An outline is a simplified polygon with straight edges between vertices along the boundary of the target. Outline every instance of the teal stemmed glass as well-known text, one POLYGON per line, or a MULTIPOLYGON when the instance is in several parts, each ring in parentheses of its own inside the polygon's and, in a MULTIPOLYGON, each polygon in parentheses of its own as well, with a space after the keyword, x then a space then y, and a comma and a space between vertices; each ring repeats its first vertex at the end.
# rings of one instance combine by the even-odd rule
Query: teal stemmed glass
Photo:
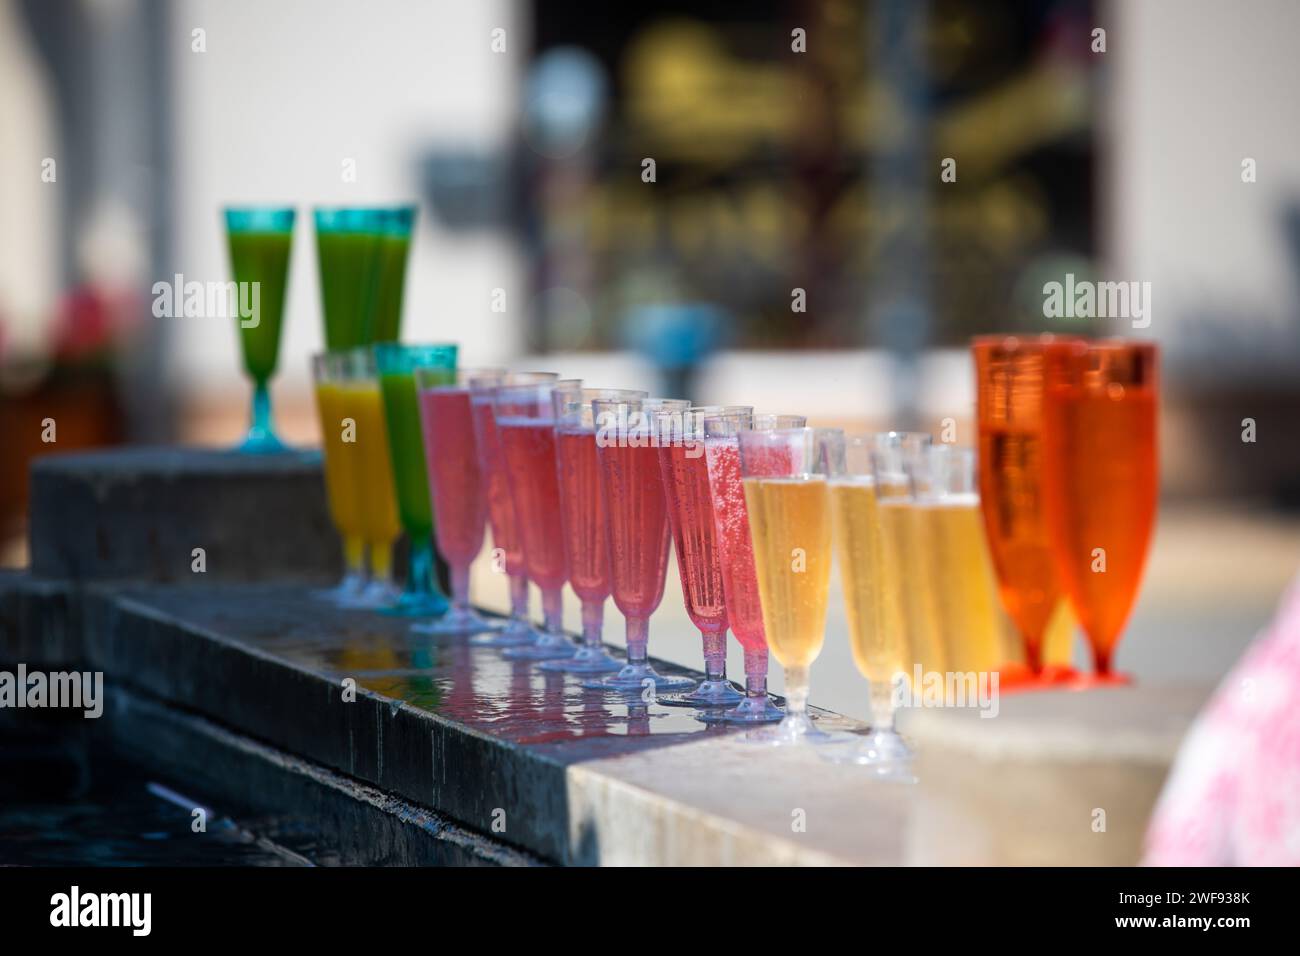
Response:
POLYGON ((295 215, 293 207, 240 207, 224 209, 231 266, 237 286, 238 319, 244 367, 254 384, 249 431, 238 451, 248 453, 268 453, 282 451, 286 447, 275 434, 269 389, 269 381, 277 366, 288 268, 295 215))
POLYGON ((385 612, 393 615, 418 617, 443 615, 450 603, 436 582, 432 536, 434 528, 414 371, 423 369, 428 380, 454 385, 458 347, 453 344, 399 344, 395 342, 383 342, 373 346, 379 376, 387 426, 387 436, 400 521, 409 543, 408 574, 404 591, 385 612))

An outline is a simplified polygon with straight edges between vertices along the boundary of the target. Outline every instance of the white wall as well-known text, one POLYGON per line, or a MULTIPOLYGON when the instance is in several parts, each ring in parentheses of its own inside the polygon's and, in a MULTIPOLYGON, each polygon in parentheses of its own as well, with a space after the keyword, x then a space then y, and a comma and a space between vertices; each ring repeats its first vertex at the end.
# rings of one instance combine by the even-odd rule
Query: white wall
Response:
MULTIPOLYGON (((172 11, 176 121, 176 196, 179 208, 178 265, 188 279, 226 281, 228 267, 220 209, 229 202, 291 202, 299 207, 279 375, 285 386, 306 385, 309 354, 322 346, 322 335, 311 206, 420 200, 421 210, 407 281, 403 335, 406 341, 457 339, 468 362, 481 363, 506 358, 518 350, 518 318, 489 312, 491 288, 517 286, 520 266, 502 237, 451 235, 438 229, 421 195, 414 162, 417 148, 435 142, 487 147, 501 146, 512 132, 518 77, 527 41, 520 9, 508 0, 337 0, 327 3, 304 0, 185 0, 172 11), (507 29, 507 53, 491 52, 491 30, 507 29), (356 159, 357 182, 342 182, 343 158, 356 159), (192 29, 206 30, 206 53, 191 51, 192 29)), ((187 389, 239 388, 241 374, 233 322, 176 319, 171 374, 187 389)))
MULTIPOLYGON (((1300 70, 1294 46, 1300 33, 1300 5, 1291 0, 1145 0, 1111 3, 1105 12, 1111 72, 1108 156, 1102 186, 1112 273, 1118 278, 1152 281, 1153 323, 1150 333, 1175 351, 1183 346, 1179 323, 1196 309, 1221 309, 1225 315, 1254 315, 1259 323, 1297 322, 1297 276, 1293 251, 1284 243, 1280 217, 1284 202, 1300 202, 1300 70), (1241 161, 1248 156, 1257 161, 1257 183, 1241 182, 1241 161)), ((1247 328, 1244 335, 1260 334, 1261 328, 1247 328)))

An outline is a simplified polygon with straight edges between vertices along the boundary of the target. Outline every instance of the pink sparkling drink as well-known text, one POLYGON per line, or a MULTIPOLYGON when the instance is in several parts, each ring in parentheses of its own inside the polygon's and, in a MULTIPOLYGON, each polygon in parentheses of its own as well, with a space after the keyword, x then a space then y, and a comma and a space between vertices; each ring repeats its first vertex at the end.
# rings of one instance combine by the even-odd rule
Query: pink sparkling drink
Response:
POLYGON ((545 593, 559 591, 567 580, 564 541, 557 473, 556 444, 553 421, 497 417, 503 455, 514 500, 519 533, 524 549, 524 560, 529 578, 545 593))
POLYGON ((556 426, 556 446, 565 546, 568 561, 569 583, 582 602, 602 602, 609 597, 612 588, 608 544, 608 532, 594 430, 577 426, 556 426))
POLYGON ((704 448, 729 624, 745 654, 746 696, 735 708, 705 719, 731 723, 770 722, 780 720, 783 714, 769 700, 766 693, 768 653, 746 502, 744 495, 737 431, 746 427, 800 427, 807 423, 802 416, 758 416, 742 413, 706 417, 704 448))
POLYGON ((544 632, 535 644, 513 648, 504 655, 510 659, 544 660, 573 657, 577 649, 562 630, 562 588, 568 576, 558 481, 553 394, 557 387, 580 387, 580 383, 568 380, 499 387, 494 396, 496 423, 528 578, 542 590, 544 632))
MULTIPOLYGON (((694 408, 683 415, 661 415, 659 457, 686 612, 702 635, 706 678, 695 691, 659 701, 671 705, 716 707, 731 706, 742 698, 727 682, 725 673, 727 613, 722 566, 718 546, 704 445, 704 415, 724 412, 723 407, 694 408)), ((749 406, 728 409, 735 414, 753 413, 749 406)))
POLYGON ((660 674, 648 663, 648 620, 662 600, 666 577, 670 536, 668 506, 659 461, 659 449, 652 444, 651 410, 670 408, 684 412, 690 407, 686 401, 659 399, 630 399, 622 401, 594 401, 597 453, 604 493, 613 599, 626 621, 627 663, 619 672, 583 685, 608 690, 641 692, 648 685, 657 690, 689 689, 694 682, 686 678, 660 674))
POLYGON ((486 487, 481 471, 471 403, 472 381, 498 381, 503 373, 497 369, 457 370, 455 384, 445 384, 445 372, 415 369, 417 398, 431 498, 436 522, 434 542, 451 570, 452 598, 450 610, 431 623, 415 625, 413 631, 440 634, 471 634, 494 630, 498 624, 479 615, 469 603, 469 567, 483 546, 486 529, 487 511, 486 487))
POLYGON ((521 539, 517 531, 514 509, 502 456, 499 434, 490 393, 474 396, 472 406, 476 435, 482 444, 481 463, 486 489, 488 512, 494 547, 502 549, 506 572, 511 575, 525 574, 524 554, 521 539))
POLYGON ((514 372, 495 383, 472 383, 472 408, 481 469, 487 490, 488 514, 494 549, 500 550, 498 570, 503 569, 510 579, 511 623, 505 632, 476 642, 503 647, 535 642, 540 636, 529 621, 529 592, 522 539, 519 533, 496 421, 494 398, 497 387, 556 381, 556 373, 514 372))
POLYGON ((431 493, 436 517, 435 533, 439 552, 452 568, 467 568, 480 551, 485 535, 487 504, 477 456, 469 390, 465 387, 445 386, 430 388, 418 394, 431 493))
POLYGON ((612 580, 612 593, 615 604, 629 620, 647 620, 661 603, 666 579, 670 534, 668 511, 658 461, 658 450, 652 447, 606 447, 598 450, 609 520, 609 551, 612 580))

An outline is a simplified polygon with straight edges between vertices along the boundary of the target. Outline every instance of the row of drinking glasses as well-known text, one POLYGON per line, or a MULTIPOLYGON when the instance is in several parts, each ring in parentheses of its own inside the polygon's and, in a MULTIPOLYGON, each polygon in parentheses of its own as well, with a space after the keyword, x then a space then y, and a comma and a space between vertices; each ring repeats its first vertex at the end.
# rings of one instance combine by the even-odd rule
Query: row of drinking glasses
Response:
MULTIPOLYGON (((761 723, 781 717, 766 695, 767 650, 786 668, 787 713, 770 740, 826 742, 807 715, 808 670, 822 647, 832 548, 838 550, 856 664, 870 683, 874 733, 838 756, 904 775, 908 755, 892 726, 897 679, 935 670, 993 671, 1002 663, 990 561, 981 526, 974 451, 932 446, 927 435, 896 433, 846 438, 839 430, 808 429, 798 416, 755 416, 748 406, 699 406, 621 389, 588 389, 552 374, 417 367, 444 347, 403 347, 409 353, 439 550, 452 568, 452 609, 422 630, 476 635, 475 642, 507 647, 506 655, 589 677, 586 687, 639 692, 652 685, 664 704, 700 707, 706 721, 761 723), (687 612, 703 638, 706 678, 700 683, 656 672, 648 661, 649 618, 662 599, 670 537, 675 543, 687 612), (473 611, 468 596, 468 568, 491 525, 496 562, 511 577, 512 619, 504 626, 473 611), (627 661, 621 664, 606 653, 601 640, 604 600, 611 595, 627 622, 627 661), (583 602, 583 643, 575 648, 562 630, 560 594, 567 580, 583 602), (746 692, 742 698, 725 679, 725 634, 729 625, 745 650, 746 692), (539 632, 528 623, 528 581, 543 591, 544 626, 539 632)), ((374 418, 354 396, 358 426, 374 418)), ((1125 399, 1112 388, 1101 393, 1110 403, 1125 399)), ((387 442, 395 448, 390 405, 387 442)), ((376 524, 362 521, 363 538, 376 524)))

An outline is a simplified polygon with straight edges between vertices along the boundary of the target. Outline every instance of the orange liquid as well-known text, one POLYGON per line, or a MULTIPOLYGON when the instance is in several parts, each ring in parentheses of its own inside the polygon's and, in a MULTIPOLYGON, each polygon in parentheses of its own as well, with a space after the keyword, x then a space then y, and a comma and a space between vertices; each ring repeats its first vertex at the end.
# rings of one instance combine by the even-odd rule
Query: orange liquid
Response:
POLYGON ((1156 400, 1154 384, 1126 385, 1114 383, 1091 387, 1051 383, 1045 393, 1044 483, 1057 566, 1076 615, 1093 649, 1097 672, 1106 675, 1115 645, 1131 612, 1142 574, 1154 523, 1157 495, 1156 400))
POLYGON ((1040 668, 1043 638, 1060 594, 1053 563, 1041 492, 1041 465, 1042 439, 1038 430, 981 425, 979 431, 980 493, 986 534, 1003 605, 1025 642, 1026 661, 1035 672, 1040 668))

